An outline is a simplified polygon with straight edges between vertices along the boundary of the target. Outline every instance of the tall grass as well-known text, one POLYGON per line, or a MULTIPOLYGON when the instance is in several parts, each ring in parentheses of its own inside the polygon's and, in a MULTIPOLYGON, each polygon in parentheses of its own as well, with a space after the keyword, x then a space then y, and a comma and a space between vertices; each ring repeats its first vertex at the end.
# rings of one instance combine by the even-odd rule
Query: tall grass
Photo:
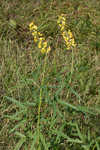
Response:
POLYGON ((84 2, 80 1, 59 1, 55 1, 51 0, 45 3, 45 1, 40 2, 38 1, 22 1, 24 2, 16 1, 12 2, 9 0, 5 2, 1 0, 0 5, 0 35, 1 33, 0 42, 0 119, 0 149, 18 150, 22 149, 23 150, 100 150, 100 136, 99 132, 100 128, 99 122, 100 110, 99 111, 100 103, 100 60, 99 62, 100 55, 99 48, 100 50, 99 39, 99 2, 90 1, 84 2), (45 39, 50 45, 51 51, 47 54, 42 54, 38 46, 38 42, 36 43, 29 29, 29 25, 33 20, 38 25, 38 32, 44 35, 45 39), (66 24, 65 31, 67 31, 67 27, 71 31, 75 40, 76 47, 73 47, 68 51, 65 38, 57 23, 58 16, 63 14, 66 19, 66 24))

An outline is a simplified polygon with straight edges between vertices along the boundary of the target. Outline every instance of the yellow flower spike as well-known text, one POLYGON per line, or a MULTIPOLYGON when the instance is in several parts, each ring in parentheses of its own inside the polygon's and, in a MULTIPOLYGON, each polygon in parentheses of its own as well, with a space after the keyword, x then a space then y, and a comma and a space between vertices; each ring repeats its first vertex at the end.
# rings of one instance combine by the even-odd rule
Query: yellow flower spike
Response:
POLYGON ((60 14, 62 15, 58 16, 58 18, 57 22, 60 28, 61 32, 62 35, 68 50, 71 49, 71 48, 76 46, 74 38, 73 39, 73 35, 71 31, 71 30, 66 31, 65 29, 66 23, 65 24, 66 20, 64 16, 64 14, 60 14))
POLYGON ((29 25, 29 28, 32 33, 32 34, 34 38, 34 42, 37 43, 38 41, 38 48, 41 49, 41 53, 45 54, 43 53, 47 53, 51 50, 50 45, 47 49, 47 44, 48 46, 47 42, 41 33, 37 31, 38 27, 33 23, 35 22, 31 22, 29 25))

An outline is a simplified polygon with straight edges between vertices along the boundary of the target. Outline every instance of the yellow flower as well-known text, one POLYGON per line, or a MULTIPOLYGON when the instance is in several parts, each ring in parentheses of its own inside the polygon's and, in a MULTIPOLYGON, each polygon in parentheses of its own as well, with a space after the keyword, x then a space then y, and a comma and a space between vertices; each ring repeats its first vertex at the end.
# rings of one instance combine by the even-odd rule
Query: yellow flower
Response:
POLYGON ((65 26, 65 21, 62 21, 62 26, 65 26))
POLYGON ((33 30, 37 30, 37 26, 35 25, 31 27, 30 30, 32 31, 33 30))
POLYGON ((58 18, 57 22, 60 28, 62 36, 63 36, 64 40, 68 50, 71 49, 71 48, 76 46, 75 41, 73 37, 73 35, 71 31, 71 30, 66 31, 65 29, 66 23, 65 24, 66 20, 66 18, 65 20, 64 14, 61 14, 58 18))
POLYGON ((45 37, 42 37, 38 39, 41 41, 46 40, 43 38, 45 37))
POLYGON ((47 46, 47 42, 44 42, 43 45, 44 48, 48 47, 47 46))
POLYGON ((42 43, 41 40, 38 44, 38 48, 42 48, 42 43))
POLYGON ((38 40, 36 36, 34 36, 34 42, 36 43, 38 40))
POLYGON ((31 22, 29 25, 29 27, 30 31, 37 30, 37 26, 33 23, 35 22, 31 22))
POLYGON ((34 36, 37 36, 39 34, 37 33, 39 32, 36 31, 32 32, 33 37, 34 36))
POLYGON ((47 48, 47 53, 49 53, 51 49, 50 46, 47 48))
POLYGON ((39 32, 38 31, 38 35, 42 37, 43 35, 39 32))
POLYGON ((42 54, 46 53, 46 49, 44 48, 42 48, 41 51, 42 54))
POLYGON ((64 31, 64 26, 62 26, 61 29, 61 31, 64 31))
POLYGON ((68 29, 68 34, 70 38, 73 38, 72 32, 69 30, 68 29))
POLYGON ((45 41, 45 39, 41 33, 37 31, 38 27, 33 23, 35 22, 32 22, 29 24, 29 28, 32 33, 32 34, 34 38, 34 42, 37 43, 38 41, 38 48, 41 49, 41 53, 45 54, 43 53, 47 53, 51 50, 50 45, 47 49, 47 41, 45 41))
POLYGON ((34 24, 32 21, 29 25, 30 29, 34 24))

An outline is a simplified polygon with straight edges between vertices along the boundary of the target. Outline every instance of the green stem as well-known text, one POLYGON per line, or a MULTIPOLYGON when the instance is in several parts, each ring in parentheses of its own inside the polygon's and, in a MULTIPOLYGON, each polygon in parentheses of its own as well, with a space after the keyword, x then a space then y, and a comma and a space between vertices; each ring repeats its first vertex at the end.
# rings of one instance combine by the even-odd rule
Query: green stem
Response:
MULTIPOLYGON (((74 67, 74 52, 72 48, 72 57, 71 70, 71 76, 72 74, 74 69, 73 65, 74 67)), ((69 96, 69 90, 67 94, 67 100, 69 96)), ((71 82, 72 76, 69 81, 69 85, 71 82)))
POLYGON ((38 138, 38 142, 37 142, 39 145, 40 137, 40 115, 42 102, 42 98, 43 88, 42 89, 44 82, 45 73, 46 65, 47 56, 46 54, 44 61, 43 70, 43 74, 41 82, 40 94, 39 98, 40 96, 39 100, 38 111, 38 117, 37 126, 38 138))

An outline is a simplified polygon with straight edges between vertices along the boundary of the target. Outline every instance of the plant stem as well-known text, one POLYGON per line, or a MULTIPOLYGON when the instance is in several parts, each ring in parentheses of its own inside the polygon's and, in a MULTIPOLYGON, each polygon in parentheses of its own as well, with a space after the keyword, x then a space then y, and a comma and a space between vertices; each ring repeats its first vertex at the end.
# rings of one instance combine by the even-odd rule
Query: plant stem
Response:
POLYGON ((38 142, 37 142, 39 145, 40 137, 40 114, 41 110, 42 100, 43 88, 42 88, 44 84, 45 73, 46 65, 47 56, 46 54, 44 61, 43 70, 41 83, 40 92, 39 100, 38 111, 38 117, 37 126, 38 138, 38 142))

